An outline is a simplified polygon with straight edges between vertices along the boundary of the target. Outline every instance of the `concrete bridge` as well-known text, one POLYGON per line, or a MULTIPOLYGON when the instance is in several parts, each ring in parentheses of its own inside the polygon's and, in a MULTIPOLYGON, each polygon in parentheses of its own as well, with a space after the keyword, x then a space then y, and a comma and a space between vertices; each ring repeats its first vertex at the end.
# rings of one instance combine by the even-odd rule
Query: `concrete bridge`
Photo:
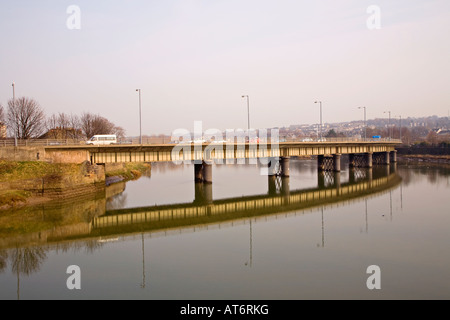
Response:
POLYGON ((186 162, 195 164, 194 174, 196 182, 212 183, 212 163, 239 163, 247 158, 255 163, 267 164, 267 175, 274 175, 289 176, 289 158, 294 157, 313 156, 317 157, 319 171, 332 171, 339 172, 341 168, 341 155, 348 155, 350 167, 371 167, 375 164, 387 165, 391 162, 396 162, 396 153, 395 146, 401 143, 401 140, 379 139, 361 140, 350 138, 344 139, 329 139, 325 142, 230 143, 208 143, 129 145, 90 146, 85 145, 69 146, 43 146, 44 157, 50 158, 56 162, 76 162, 89 161, 93 164, 100 164, 134 162, 186 162))

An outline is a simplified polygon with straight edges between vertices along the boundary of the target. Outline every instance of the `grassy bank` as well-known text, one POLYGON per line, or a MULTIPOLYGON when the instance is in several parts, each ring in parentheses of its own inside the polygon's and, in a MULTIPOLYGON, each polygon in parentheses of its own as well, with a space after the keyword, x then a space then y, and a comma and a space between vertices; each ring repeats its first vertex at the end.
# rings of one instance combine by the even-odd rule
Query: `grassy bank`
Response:
POLYGON ((17 161, 0 161, 0 182, 4 182, 30 179, 41 178, 63 174, 73 174, 77 173, 80 169, 80 165, 76 164, 53 164, 45 162, 31 161, 15 162, 17 161))
POLYGON ((20 190, 9 190, 7 191, 0 191, 0 208, 5 207, 21 205, 27 202, 27 200, 31 195, 31 193, 26 191, 20 190))
POLYGON ((6 161, 0 160, 0 210, 28 205, 32 205, 56 199, 67 198, 73 197, 74 198, 97 191, 109 184, 120 181, 136 180, 142 176, 150 174, 151 165, 143 163, 126 163, 117 165, 111 170, 106 170, 105 166, 97 165, 93 166, 86 162, 81 164, 55 164, 37 161, 6 161))
POLYGON ((139 178, 144 174, 150 171, 151 165, 147 163, 124 163, 123 168, 112 170, 106 170, 105 175, 106 179, 117 177, 122 179, 119 180, 135 180, 139 178))

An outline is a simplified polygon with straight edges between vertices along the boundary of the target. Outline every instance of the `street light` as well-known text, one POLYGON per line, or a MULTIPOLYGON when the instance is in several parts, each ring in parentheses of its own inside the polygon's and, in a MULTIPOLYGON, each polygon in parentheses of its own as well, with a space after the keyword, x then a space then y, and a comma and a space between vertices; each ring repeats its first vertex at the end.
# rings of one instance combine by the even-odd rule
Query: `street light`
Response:
POLYGON ((14 136, 15 138, 15 146, 17 146, 17 141, 19 133, 19 127, 17 115, 17 111, 15 109, 15 83, 13 80, 12 84, 13 96, 13 109, 15 114, 16 112, 16 116, 17 126, 16 131, 14 136))
POLYGON ((362 107, 358 107, 358 109, 362 109, 363 108, 364 110, 364 140, 368 139, 367 138, 366 131, 367 131, 366 128, 367 130, 366 121, 366 107, 362 107))
POLYGON ((242 98, 246 98, 245 97, 247 98, 247 102, 248 116, 248 131, 250 131, 250 123, 249 108, 249 96, 247 95, 242 95, 242 98))
POLYGON ((386 111, 382 113, 388 113, 389 115, 388 125, 389 135, 389 139, 391 139, 391 130, 390 123, 391 115, 391 111, 386 111))
POLYGON ((140 144, 142 144, 142 131, 141 127, 142 129, 141 118, 141 89, 136 89, 137 92, 139 92, 139 111, 140 127, 140 144))
POLYGON ((320 105, 320 128, 319 132, 320 136, 320 141, 322 141, 322 102, 320 101, 316 101, 313 103, 319 103, 320 105))
POLYGON ((399 117, 400 121, 399 136, 401 142, 402 139, 402 118, 400 114, 399 117))

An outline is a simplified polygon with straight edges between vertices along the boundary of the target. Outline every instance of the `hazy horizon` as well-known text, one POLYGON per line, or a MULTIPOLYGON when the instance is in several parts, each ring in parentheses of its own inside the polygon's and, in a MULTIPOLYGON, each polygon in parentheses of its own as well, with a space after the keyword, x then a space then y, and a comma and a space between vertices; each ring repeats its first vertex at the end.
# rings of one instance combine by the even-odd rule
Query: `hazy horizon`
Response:
POLYGON ((323 104, 323 123, 331 123, 361 120, 364 112, 357 107, 366 106, 368 120, 387 117, 384 111, 391 111, 392 117, 447 117, 450 107, 450 39, 450 2, 443 0, 358 1, 354 0, 337 1, 325 0, 312 3, 297 0, 267 1, 211 1, 191 0, 151 1, 19 1, 0 3, 0 32, 3 48, 0 54, 0 103, 5 107, 12 96, 11 82, 15 81, 16 97, 25 96, 33 98, 43 107, 47 116, 60 112, 79 114, 89 112, 102 115, 125 129, 128 136, 139 136, 139 98, 136 89, 142 89, 142 135, 167 134, 178 128, 194 129, 194 121, 203 121, 203 129, 214 128, 221 130, 247 127, 247 102, 241 95, 250 96, 250 122, 252 128, 286 127, 297 124, 319 123, 319 99, 323 104), (69 29, 67 23, 74 16, 66 11, 73 4, 80 9, 79 29, 69 29), (370 30, 367 23, 373 21, 374 13, 366 11, 371 5, 380 9, 380 29, 370 30))

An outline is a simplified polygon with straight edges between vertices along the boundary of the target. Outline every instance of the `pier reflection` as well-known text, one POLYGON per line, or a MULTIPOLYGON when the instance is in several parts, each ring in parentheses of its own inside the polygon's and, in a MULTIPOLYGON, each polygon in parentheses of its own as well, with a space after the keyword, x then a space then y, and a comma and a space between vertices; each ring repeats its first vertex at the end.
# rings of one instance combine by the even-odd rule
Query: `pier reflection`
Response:
POLYGON ((396 172, 396 164, 373 169, 353 168, 348 172, 348 179, 343 180, 343 173, 335 172, 319 172, 318 177, 318 187, 291 191, 289 177, 268 176, 268 190, 266 194, 213 200, 213 184, 195 183, 195 199, 189 203, 163 205, 113 210, 106 210, 106 201, 122 202, 125 184, 121 183, 108 187, 104 193, 77 202, 42 205, 33 210, 23 209, 26 216, 26 227, 29 232, 23 232, 24 219, 19 212, 2 215, 2 221, 9 221, 5 225, 9 226, 9 231, 1 234, 0 249, 24 246, 28 244, 53 243, 64 240, 73 240, 93 237, 101 238, 107 236, 138 232, 144 232, 210 224, 301 210, 347 201, 387 190, 400 184, 401 179, 396 172))
POLYGON ((115 234, 130 233, 143 230, 154 231, 202 225, 214 224, 288 212, 303 210, 343 201, 349 201, 375 193, 386 191, 400 184, 401 179, 396 173, 396 168, 393 164, 388 171, 384 168, 354 168, 349 174, 348 182, 341 183, 341 173, 334 173, 324 172, 319 175, 318 187, 299 190, 290 190, 289 177, 268 176, 268 190, 267 194, 262 195, 213 200, 212 184, 195 184, 195 200, 191 203, 142 207, 106 211, 105 215, 93 218, 90 236, 103 236, 115 234))
POLYGON ((384 167, 367 169, 361 168, 352 168, 348 173, 348 180, 345 173, 319 172, 317 187, 291 191, 289 177, 268 176, 268 190, 266 194, 214 200, 212 184, 195 183, 195 196, 193 202, 171 205, 165 205, 113 210, 106 210, 108 201, 122 202, 126 184, 121 183, 110 186, 102 193, 89 196, 80 201, 46 204, 32 209, 25 209, 4 214, 1 221, 9 230, 0 232, 0 273, 6 271, 8 260, 12 271, 17 277, 17 298, 20 299, 20 282, 21 276, 37 272, 47 256, 46 252, 51 249, 64 251, 77 249, 92 251, 102 247, 107 242, 117 240, 119 236, 130 234, 140 234, 142 244, 142 281, 139 287, 146 288, 144 234, 180 231, 186 229, 200 229, 213 225, 220 226, 224 224, 249 224, 249 257, 246 266, 252 267, 252 222, 269 217, 284 218, 289 211, 299 215, 321 210, 321 221, 322 239, 318 247, 325 247, 324 210, 328 205, 346 204, 350 201, 359 201, 359 197, 366 199, 366 232, 368 232, 367 215, 367 198, 372 195, 389 192, 401 183, 401 178, 396 172, 396 165, 391 165, 388 170, 384 167))

